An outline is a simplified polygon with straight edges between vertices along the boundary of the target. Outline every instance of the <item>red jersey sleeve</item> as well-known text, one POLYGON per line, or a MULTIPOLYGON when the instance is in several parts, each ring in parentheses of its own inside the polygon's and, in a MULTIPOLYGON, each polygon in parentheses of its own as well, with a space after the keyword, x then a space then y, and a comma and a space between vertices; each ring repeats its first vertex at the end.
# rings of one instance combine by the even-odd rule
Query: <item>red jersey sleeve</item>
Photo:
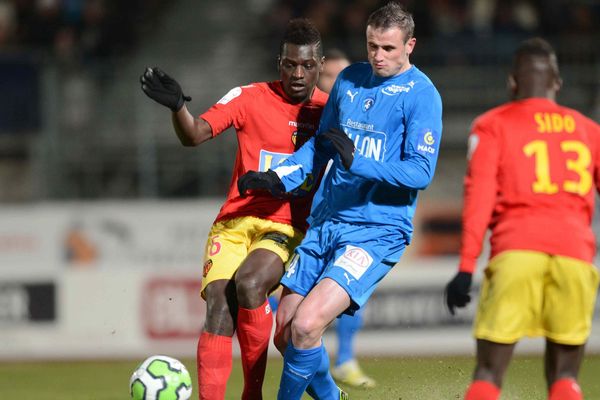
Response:
POLYGON ((500 136, 494 130, 488 119, 479 117, 474 123, 469 137, 468 166, 464 182, 464 202, 462 218, 462 231, 459 271, 474 272, 477 259, 481 252, 485 234, 490 222, 495 205, 497 189, 497 173, 500 157, 500 136))
POLYGON ((246 112, 246 108, 251 95, 252 90, 259 90, 253 85, 238 87, 232 89, 204 113, 199 117, 208 122, 212 129, 213 138, 227 129, 232 126, 237 130, 243 125, 246 112))

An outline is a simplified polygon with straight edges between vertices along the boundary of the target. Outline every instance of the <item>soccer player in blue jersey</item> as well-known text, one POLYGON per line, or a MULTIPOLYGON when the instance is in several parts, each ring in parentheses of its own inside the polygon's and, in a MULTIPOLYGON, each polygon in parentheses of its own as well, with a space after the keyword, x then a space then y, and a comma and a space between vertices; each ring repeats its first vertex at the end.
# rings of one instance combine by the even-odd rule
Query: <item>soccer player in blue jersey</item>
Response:
POLYGON ((432 179, 437 161, 442 130, 442 105, 440 95, 428 77, 408 60, 416 44, 413 17, 396 3, 390 2, 369 15, 366 31, 368 62, 352 64, 338 76, 322 115, 318 134, 287 159, 268 172, 249 172, 237 182, 241 194, 249 190, 268 190, 277 195, 291 192, 303 183, 309 174, 317 175, 331 158, 333 162, 323 178, 313 201, 307 234, 290 261, 281 282, 284 287, 276 319, 275 345, 285 354, 278 399, 293 400, 300 398, 309 385, 319 393, 315 398, 336 400, 343 397, 324 366, 327 355, 322 343, 322 335, 327 326, 342 313, 351 314, 364 305, 378 283, 397 263, 410 241, 418 191, 426 188, 432 179))
MULTIPOLYGON (((354 387, 371 388, 376 385, 375 380, 364 373, 360 367, 354 353, 354 341, 363 324, 363 319, 362 317, 364 308, 360 308, 353 315, 343 314, 337 319, 335 329, 337 336, 337 349, 335 363, 332 371, 332 375, 335 380, 354 387)), ((317 86, 326 93, 330 93, 336 79, 340 72, 351 64, 349 59, 343 51, 334 48, 326 52, 322 70, 318 78, 317 86)))

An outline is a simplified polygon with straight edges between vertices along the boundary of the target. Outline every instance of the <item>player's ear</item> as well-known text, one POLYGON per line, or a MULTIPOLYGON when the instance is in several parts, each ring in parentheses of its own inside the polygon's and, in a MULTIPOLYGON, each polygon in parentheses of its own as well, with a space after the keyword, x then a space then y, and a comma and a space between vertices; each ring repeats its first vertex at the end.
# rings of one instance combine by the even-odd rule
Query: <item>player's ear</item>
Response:
POLYGON ((562 78, 558 77, 555 78, 553 86, 554 85, 553 89, 557 92, 561 89, 563 82, 562 78))
POLYGON ((277 71, 280 72, 281 56, 279 56, 281 55, 277 56, 277 71))
POLYGON ((407 40, 405 46, 407 55, 411 55, 413 51, 416 44, 416 39, 415 37, 411 37, 411 38, 407 40))
POLYGON ((319 72, 323 72, 325 60, 325 56, 322 56, 320 60, 319 67, 319 72))
POLYGON ((511 98, 515 98, 517 91, 517 83, 515 78, 513 74, 509 74, 507 80, 507 87, 511 98))

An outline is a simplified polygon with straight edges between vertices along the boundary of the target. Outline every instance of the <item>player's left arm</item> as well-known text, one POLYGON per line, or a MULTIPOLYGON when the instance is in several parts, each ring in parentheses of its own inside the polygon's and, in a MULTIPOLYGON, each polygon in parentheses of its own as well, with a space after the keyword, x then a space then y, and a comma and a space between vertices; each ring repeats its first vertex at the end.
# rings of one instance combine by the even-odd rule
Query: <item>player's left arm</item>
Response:
POLYGON ((594 148, 594 173, 593 171, 594 181, 597 193, 600 194, 600 125, 599 125, 592 121, 590 121, 592 134, 593 138, 594 148))
POLYGON ((405 110, 405 114, 407 136, 405 141, 403 155, 401 160, 383 163, 363 156, 356 152, 349 171, 353 174, 368 179, 389 184, 397 187, 415 189, 425 189, 432 180, 437 162, 440 146, 442 130, 442 106, 441 97, 432 84, 415 94, 414 101, 409 104, 405 110))

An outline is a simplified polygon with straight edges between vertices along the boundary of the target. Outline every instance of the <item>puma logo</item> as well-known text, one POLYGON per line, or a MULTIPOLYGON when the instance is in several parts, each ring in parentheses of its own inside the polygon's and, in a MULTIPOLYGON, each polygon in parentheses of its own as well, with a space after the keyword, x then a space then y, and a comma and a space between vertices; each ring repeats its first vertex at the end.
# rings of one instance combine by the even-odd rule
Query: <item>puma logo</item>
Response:
POLYGON ((348 273, 346 272, 344 272, 344 276, 346 277, 347 281, 347 285, 349 285, 351 281, 354 281, 355 279, 349 277, 348 273))
POLYGON ((353 102, 354 98, 358 93, 358 91, 357 91, 354 93, 353 93, 349 90, 348 89, 346 94, 351 98, 351 102, 353 102))

